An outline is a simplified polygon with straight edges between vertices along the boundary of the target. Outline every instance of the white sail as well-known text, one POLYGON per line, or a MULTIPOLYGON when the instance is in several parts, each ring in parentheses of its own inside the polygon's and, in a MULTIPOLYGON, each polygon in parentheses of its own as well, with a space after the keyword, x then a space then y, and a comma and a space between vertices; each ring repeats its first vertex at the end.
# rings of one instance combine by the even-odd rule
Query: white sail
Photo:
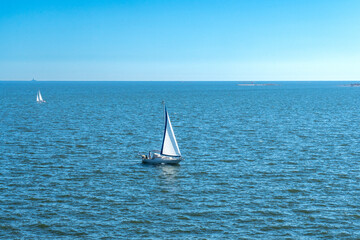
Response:
POLYGON ((181 155, 176 139, 171 123, 171 122, 165 106, 165 125, 163 141, 161 152, 162 155, 173 156, 181 156, 181 155))
POLYGON ((41 95, 40 91, 38 92, 39 100, 40 102, 44 102, 44 101, 41 95))
POLYGON ((39 97, 39 93, 37 93, 36 97, 36 101, 39 102, 40 102, 39 97))

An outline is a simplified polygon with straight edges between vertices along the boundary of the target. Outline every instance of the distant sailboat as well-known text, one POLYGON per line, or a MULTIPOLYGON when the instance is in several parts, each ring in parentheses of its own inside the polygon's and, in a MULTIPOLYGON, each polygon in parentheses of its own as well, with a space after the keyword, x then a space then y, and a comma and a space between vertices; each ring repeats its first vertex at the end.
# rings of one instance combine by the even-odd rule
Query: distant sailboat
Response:
POLYGON ((47 101, 43 100, 43 99, 41 95, 40 90, 39 90, 37 94, 36 101, 39 103, 44 103, 47 101))
POLYGON ((161 164, 159 163, 173 164, 177 164, 183 159, 180 152, 175 136, 171 123, 170 118, 167 111, 166 106, 164 106, 165 121, 164 134, 162 143, 162 147, 160 151, 150 151, 148 156, 144 155, 142 155, 142 162, 144 163, 161 164))

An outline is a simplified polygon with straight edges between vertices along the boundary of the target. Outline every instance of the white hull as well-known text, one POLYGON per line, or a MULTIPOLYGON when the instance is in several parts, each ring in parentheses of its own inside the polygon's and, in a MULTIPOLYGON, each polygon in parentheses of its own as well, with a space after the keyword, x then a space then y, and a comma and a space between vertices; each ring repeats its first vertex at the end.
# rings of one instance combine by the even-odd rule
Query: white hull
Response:
POLYGON ((183 158, 167 157, 162 157, 158 158, 153 158, 149 159, 147 158, 143 158, 142 161, 143 163, 154 164, 178 164, 182 159, 183 158))

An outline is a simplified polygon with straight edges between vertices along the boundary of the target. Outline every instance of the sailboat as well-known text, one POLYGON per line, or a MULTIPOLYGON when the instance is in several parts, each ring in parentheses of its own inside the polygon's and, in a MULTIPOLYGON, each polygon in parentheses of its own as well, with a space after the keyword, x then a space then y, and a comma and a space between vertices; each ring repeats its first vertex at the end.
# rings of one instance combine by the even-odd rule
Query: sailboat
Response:
POLYGON ((43 100, 43 99, 40 92, 40 89, 37 93, 36 101, 39 103, 44 103, 47 101, 43 100))
POLYGON ((161 149, 160 151, 152 150, 154 151, 149 151, 149 155, 142 155, 142 162, 144 163, 159 164, 177 164, 183 159, 180 152, 176 139, 172 126, 168 112, 166 106, 164 106, 165 123, 164 130, 162 145, 161 149))

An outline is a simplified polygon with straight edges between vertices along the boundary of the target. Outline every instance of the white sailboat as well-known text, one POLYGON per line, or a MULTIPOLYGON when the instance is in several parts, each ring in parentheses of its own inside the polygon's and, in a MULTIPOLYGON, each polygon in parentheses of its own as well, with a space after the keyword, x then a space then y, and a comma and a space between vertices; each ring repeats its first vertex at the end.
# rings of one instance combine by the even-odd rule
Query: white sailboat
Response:
POLYGON ((37 93, 36 101, 39 103, 43 103, 47 101, 43 100, 42 95, 41 97, 40 89, 37 93))
POLYGON ((159 151, 150 151, 148 156, 146 155, 142 155, 142 162, 144 163, 159 164, 163 163, 168 164, 177 164, 183 159, 180 152, 176 139, 167 110, 165 105, 164 109, 165 119, 165 123, 164 132, 161 150, 159 151))

